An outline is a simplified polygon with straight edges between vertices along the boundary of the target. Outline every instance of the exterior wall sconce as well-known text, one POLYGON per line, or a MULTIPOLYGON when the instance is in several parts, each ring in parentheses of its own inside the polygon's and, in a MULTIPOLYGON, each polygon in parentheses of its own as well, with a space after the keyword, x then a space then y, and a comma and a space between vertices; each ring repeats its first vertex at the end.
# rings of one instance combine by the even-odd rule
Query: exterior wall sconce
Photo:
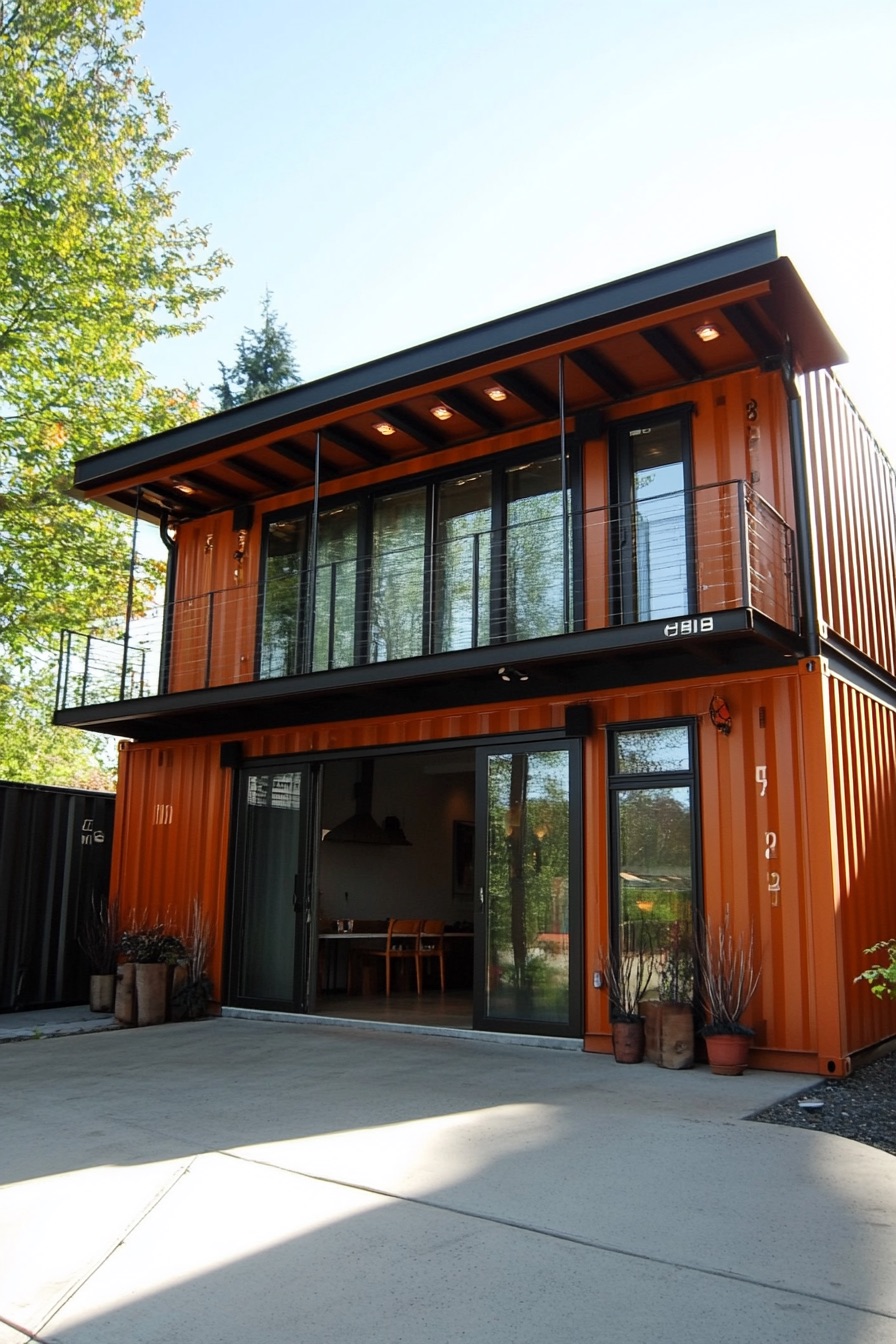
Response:
POLYGON ((711 721, 718 731, 726 736, 730 734, 732 725, 732 716, 729 706, 723 697, 716 695, 710 700, 709 713, 711 721))

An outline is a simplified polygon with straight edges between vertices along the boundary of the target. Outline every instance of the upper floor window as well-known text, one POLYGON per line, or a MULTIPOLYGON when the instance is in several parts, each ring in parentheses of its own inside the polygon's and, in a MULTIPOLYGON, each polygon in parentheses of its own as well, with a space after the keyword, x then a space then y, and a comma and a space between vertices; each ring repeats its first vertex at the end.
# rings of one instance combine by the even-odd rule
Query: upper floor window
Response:
POLYGON ((570 604, 564 601, 564 572, 572 592, 570 531, 564 545, 560 458, 554 455, 437 480, 405 490, 374 495, 320 512, 315 538, 311 513, 268 521, 263 591, 260 676, 283 676, 369 662, 379 662, 562 633, 567 622, 570 604))

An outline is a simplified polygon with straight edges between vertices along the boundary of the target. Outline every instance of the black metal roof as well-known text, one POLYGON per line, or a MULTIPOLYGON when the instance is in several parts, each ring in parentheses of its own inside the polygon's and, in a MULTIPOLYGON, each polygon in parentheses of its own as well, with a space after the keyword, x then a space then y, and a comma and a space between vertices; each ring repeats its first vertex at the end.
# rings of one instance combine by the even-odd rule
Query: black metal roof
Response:
POLYGON ((798 372, 844 362, 846 357, 788 259, 778 257, 775 233, 768 232, 614 281, 455 333, 84 459, 76 467, 74 489, 122 508, 134 505, 136 481, 144 484, 144 512, 174 506, 188 515, 306 485, 312 474, 315 429, 325 435, 324 475, 342 475, 479 436, 557 415, 557 404, 537 361, 564 342, 580 342, 571 356, 581 388, 573 411, 763 362, 780 355, 788 344, 798 372), (663 310, 704 301, 709 312, 715 299, 730 336, 727 353, 699 345, 679 323, 678 333, 662 323, 663 310), (505 382, 520 413, 494 412, 472 380, 508 360, 505 382), (456 420, 449 430, 428 421, 420 404, 421 389, 443 383, 456 420), (653 316, 658 320, 645 325, 635 359, 609 339, 621 324, 653 316), (387 417, 399 433, 387 446, 372 431, 376 414, 387 417), (724 296, 762 282, 762 291, 727 304, 724 296), (191 463, 200 463, 188 477, 190 501, 178 495, 191 463), (595 344, 580 344, 592 332, 595 344))

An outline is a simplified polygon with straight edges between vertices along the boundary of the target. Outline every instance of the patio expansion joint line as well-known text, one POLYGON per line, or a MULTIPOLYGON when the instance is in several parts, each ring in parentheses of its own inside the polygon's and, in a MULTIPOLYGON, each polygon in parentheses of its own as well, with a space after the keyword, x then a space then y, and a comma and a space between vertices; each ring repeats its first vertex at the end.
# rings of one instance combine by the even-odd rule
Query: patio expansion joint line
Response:
POLYGON ((11 1326, 22 1331, 28 1344, 57 1344, 51 1337, 44 1338, 43 1333, 58 1313, 109 1260, 133 1233, 166 1198, 189 1172, 198 1155, 195 1155, 186 1162, 178 1166, 170 1177, 156 1192, 145 1206, 124 1228, 110 1247, 67 1288, 45 1314, 33 1333, 16 1325, 11 1326))
POLYGON ((286 1167, 274 1162, 248 1157, 233 1150, 217 1150, 219 1155, 237 1161, 268 1168, 284 1174, 373 1195, 390 1201, 412 1205, 583 1247, 659 1266, 677 1269, 788 1295, 792 1297, 834 1306, 863 1315, 896 1321, 896 1313, 861 1304, 842 1298, 776 1283, 737 1272, 641 1252, 550 1227, 541 1227, 510 1218, 478 1212, 435 1200, 416 1196, 399 1194, 382 1188, 286 1167))

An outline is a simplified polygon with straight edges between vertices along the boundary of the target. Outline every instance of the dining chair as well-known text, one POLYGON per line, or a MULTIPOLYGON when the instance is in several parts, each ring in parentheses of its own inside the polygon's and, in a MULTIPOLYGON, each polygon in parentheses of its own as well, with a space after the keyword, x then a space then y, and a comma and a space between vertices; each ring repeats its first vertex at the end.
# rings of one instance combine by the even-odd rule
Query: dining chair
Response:
POLYGON ((386 943, 384 949, 370 949, 365 952, 366 956, 383 959, 385 964, 385 987, 387 996, 391 996, 391 972, 393 960, 399 963, 414 960, 417 989, 418 996, 422 991, 422 973, 419 952, 420 929, 423 922, 419 919, 390 919, 387 931, 386 943))
POLYGON ((422 963, 428 960, 437 959, 439 963, 441 993, 445 992, 445 921, 429 919, 422 921, 420 931, 418 957, 418 980, 422 985, 422 963))

